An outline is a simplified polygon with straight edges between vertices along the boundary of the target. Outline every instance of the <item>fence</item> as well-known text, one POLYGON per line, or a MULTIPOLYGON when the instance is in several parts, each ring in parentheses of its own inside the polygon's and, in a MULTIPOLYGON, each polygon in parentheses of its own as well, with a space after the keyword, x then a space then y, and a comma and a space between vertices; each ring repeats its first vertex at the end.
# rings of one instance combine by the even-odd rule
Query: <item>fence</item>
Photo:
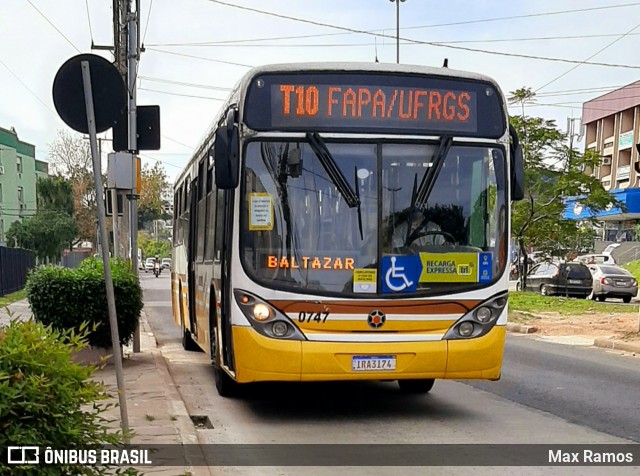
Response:
POLYGON ((35 256, 33 252, 23 249, 0 246, 0 297, 23 289, 26 282, 28 271, 35 266, 35 256))
POLYGON ((62 257, 62 266, 66 268, 74 268, 78 267, 81 262, 85 259, 91 257, 92 253, 91 250, 75 250, 67 254, 62 257))

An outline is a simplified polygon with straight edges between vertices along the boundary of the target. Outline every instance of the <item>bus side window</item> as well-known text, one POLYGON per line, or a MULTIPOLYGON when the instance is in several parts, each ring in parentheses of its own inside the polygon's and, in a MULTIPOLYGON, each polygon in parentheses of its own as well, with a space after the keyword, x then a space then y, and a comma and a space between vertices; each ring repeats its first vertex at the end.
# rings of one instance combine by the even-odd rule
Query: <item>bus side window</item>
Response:
POLYGON ((205 260, 209 261, 214 258, 214 245, 216 221, 216 190, 213 184, 213 168, 211 167, 207 170, 206 199, 206 209, 207 223, 205 245, 205 260))
POLYGON ((215 213, 215 217, 214 258, 217 261, 221 261, 223 252, 224 225, 225 205, 226 202, 225 197, 225 191, 221 189, 217 189, 217 195, 215 213))
POLYGON ((196 235, 196 258, 198 262, 202 262, 204 259, 205 244, 207 221, 205 193, 206 165, 204 160, 200 162, 198 169, 198 175, 196 189, 197 196, 196 205, 196 224, 197 228, 196 235))

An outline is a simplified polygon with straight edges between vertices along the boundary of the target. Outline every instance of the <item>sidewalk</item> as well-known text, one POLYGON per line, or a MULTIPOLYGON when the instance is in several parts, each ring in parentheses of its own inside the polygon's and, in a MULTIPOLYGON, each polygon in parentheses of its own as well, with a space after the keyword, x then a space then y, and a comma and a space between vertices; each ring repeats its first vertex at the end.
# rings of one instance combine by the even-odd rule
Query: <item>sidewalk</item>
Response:
MULTIPOLYGON (((123 349, 123 363, 128 417, 130 430, 135 434, 131 444, 156 444, 195 445, 199 443, 194 425, 170 375, 167 365, 158 348, 144 311, 141 316, 140 341, 140 353, 133 353, 130 345, 123 349)), ((161 475, 211 475, 208 467, 190 465, 183 467, 159 466, 147 466, 138 468, 146 474, 161 475)), ((95 379, 101 381, 110 388, 113 395, 111 402, 118 403, 115 365, 110 365, 95 373, 95 379)), ((114 407, 103 415, 120 423, 120 407, 114 407)))
MULTIPOLYGON (((130 429, 135 435, 130 444, 158 445, 171 444, 177 447, 199 443, 194 425, 170 375, 167 364, 156 343, 143 309, 141 317, 141 338, 140 353, 133 353, 130 345, 123 349, 123 364, 128 418, 130 429)), ((137 468, 145 474, 162 475, 208 476, 212 474, 208 467, 184 465, 184 467, 164 466, 145 466, 137 468)), ((118 404, 115 365, 109 365, 96 372, 94 378, 107 386, 113 397, 105 402, 118 404)), ((8 306, 13 318, 29 319, 31 314, 27 300, 22 300, 8 306)), ((120 407, 114 406, 101 415, 108 420, 113 420, 114 427, 120 426, 120 407)), ((9 315, 3 307, 0 311, 0 325, 9 323, 9 315)), ((193 446, 189 451, 197 453, 199 447, 193 446)), ((195 459, 203 456, 195 453, 195 459)))
MULTIPOLYGON (((613 350, 617 350, 631 353, 635 355, 640 355, 640 343, 630 342, 604 337, 587 338, 580 336, 540 336, 540 339, 560 343, 571 345, 594 346, 613 350)), ((509 322, 506 326, 508 332, 513 333, 533 335, 537 335, 538 329, 535 325, 529 325, 509 322)))

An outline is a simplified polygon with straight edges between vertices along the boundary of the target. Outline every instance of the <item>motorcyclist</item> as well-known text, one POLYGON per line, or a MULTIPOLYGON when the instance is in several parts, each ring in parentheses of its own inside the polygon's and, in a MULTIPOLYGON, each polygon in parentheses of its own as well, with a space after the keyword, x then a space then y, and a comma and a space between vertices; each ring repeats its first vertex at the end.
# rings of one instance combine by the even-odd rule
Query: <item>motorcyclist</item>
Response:
POLYGON ((156 255, 154 259, 154 272, 156 275, 157 277, 161 272, 161 264, 159 256, 156 255))

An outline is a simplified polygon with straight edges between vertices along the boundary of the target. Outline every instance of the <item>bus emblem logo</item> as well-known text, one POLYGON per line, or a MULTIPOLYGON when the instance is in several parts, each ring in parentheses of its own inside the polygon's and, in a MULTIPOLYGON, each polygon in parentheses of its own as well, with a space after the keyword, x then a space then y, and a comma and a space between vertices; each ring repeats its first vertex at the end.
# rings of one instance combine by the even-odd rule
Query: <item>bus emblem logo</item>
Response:
POLYGON ((379 328, 383 326, 386 320, 385 314, 381 311, 377 310, 373 310, 368 316, 367 321, 369 326, 373 328, 379 328))

